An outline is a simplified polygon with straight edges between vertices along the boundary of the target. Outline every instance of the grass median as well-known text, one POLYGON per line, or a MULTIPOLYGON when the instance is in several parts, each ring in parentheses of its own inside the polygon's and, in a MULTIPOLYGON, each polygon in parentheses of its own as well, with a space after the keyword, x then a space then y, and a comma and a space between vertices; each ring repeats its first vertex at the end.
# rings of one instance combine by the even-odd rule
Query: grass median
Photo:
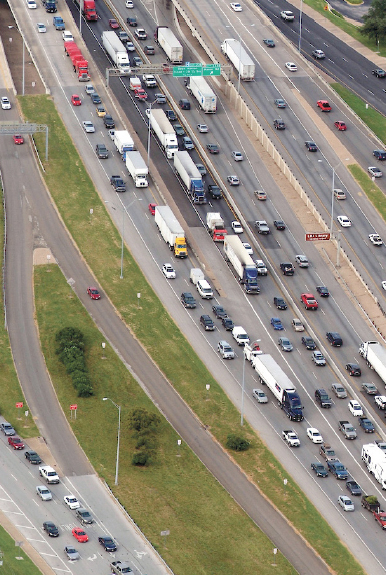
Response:
POLYGON ((2 565, 0 565, 0 571, 1 575, 27 575, 41 575, 41 571, 37 567, 23 550, 20 546, 15 547, 15 541, 7 532, 4 528, 0 526, 0 561, 2 561, 2 565))
MULTIPOLYGON (((239 433, 239 413, 197 356, 161 304, 128 251, 124 250, 124 269, 128 271, 123 279, 119 280, 121 247, 120 237, 94 187, 51 101, 45 96, 20 98, 26 120, 48 124, 50 136, 50 156, 44 177, 59 211, 68 229, 103 289, 109 296, 123 318, 173 385, 205 425, 209 427, 223 446, 229 433, 239 433), (211 384, 211 401, 206 401, 202 381, 211 384), (137 306, 137 291, 141 291, 141 307, 137 306), (91 205, 94 211, 92 219, 88 218, 91 205)), ((360 575, 363 571, 332 530, 294 482, 290 479, 285 487, 282 479, 289 477, 287 473, 246 424, 244 433, 251 443, 251 450, 234 456, 244 470, 288 518, 331 567, 339 574, 360 575)), ((109 461, 109 469, 113 468, 111 445, 97 445, 94 439, 86 444, 88 426, 94 416, 93 407, 95 399, 84 400, 84 410, 87 421, 83 432, 75 428, 79 441, 93 462, 99 450, 101 463, 95 468, 102 473, 105 462, 109 461)), ((131 485, 129 479, 124 479, 125 487, 121 484, 118 489, 119 499, 135 518, 136 502, 130 497, 131 485)), ((112 397, 119 397, 120 378, 111 373, 112 397)), ((36 141, 42 157, 45 143, 43 136, 37 135, 36 141)), ((52 368, 52 353, 45 342, 46 361, 52 368)), ((147 508, 149 523, 157 520, 150 504, 147 508)), ((53 294, 52 289, 46 289, 47 307, 53 294)), ((57 389, 59 398, 68 406, 68 397, 64 400, 61 391, 57 389)), ((53 332, 52 327, 42 326, 39 319, 40 328, 53 332)), ((143 473, 150 476, 156 472, 151 468, 143 473)), ((50 373, 56 386, 55 373, 50 373)), ((206 531, 206 524, 202 522, 201 529, 206 531)), ((183 519, 189 522, 189 512, 183 519)), ((168 505, 173 509, 172 498, 168 505)))

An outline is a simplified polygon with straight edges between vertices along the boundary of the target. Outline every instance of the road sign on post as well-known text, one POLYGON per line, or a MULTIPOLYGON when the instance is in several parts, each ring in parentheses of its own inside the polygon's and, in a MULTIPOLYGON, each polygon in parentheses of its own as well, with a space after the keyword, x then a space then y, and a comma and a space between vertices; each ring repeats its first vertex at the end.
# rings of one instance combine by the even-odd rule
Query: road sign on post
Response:
POLYGON ((212 64, 208 65, 203 66, 203 76, 220 76, 221 74, 221 65, 219 64, 212 64))
POLYGON ((330 240, 330 233, 328 232, 324 233, 306 233, 305 237, 306 241, 323 241, 330 240))
POLYGON ((182 77, 197 76, 201 76, 203 73, 203 68, 202 64, 198 63, 190 63, 189 65, 185 66, 174 66, 173 69, 173 77, 182 77))

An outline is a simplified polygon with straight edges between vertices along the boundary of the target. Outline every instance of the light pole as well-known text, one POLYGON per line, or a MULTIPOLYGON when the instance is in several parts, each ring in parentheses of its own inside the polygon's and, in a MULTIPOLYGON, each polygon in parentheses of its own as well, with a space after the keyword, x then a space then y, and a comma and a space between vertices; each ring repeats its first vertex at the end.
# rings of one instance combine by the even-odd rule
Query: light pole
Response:
POLYGON ((118 424, 117 445, 116 466, 115 481, 115 485, 118 485, 119 460, 120 442, 120 438, 121 416, 121 406, 117 405, 111 398, 105 397, 104 396, 103 401, 107 401, 108 400, 112 402, 114 406, 118 409, 118 424))
MULTIPOLYGON (((241 411, 241 423, 240 421, 241 426, 243 426, 244 420, 244 401, 245 381, 245 367, 246 357, 245 350, 243 350, 243 361, 242 382, 242 390, 241 411)), ((253 350, 255 344, 256 344, 262 340, 258 339, 253 341, 250 345, 251 351, 253 350)))
MULTIPOLYGON (((142 201, 142 198, 135 198, 131 203, 130 201, 129 205, 125 207, 123 203, 121 204, 122 208, 122 223, 121 244, 121 258, 120 275, 120 279, 124 278, 123 273, 123 269, 124 247, 124 220, 125 212, 131 205, 137 201, 142 201)), ((115 206, 111 205, 112 209, 116 210, 115 206)), ((105 203, 109 203, 108 199, 107 201, 106 199, 105 203)))
POLYGON ((22 39, 23 43, 22 64, 22 96, 26 95, 25 94, 25 43, 24 36, 21 32, 17 26, 9 25, 8 28, 10 29, 14 29, 18 31, 22 39))

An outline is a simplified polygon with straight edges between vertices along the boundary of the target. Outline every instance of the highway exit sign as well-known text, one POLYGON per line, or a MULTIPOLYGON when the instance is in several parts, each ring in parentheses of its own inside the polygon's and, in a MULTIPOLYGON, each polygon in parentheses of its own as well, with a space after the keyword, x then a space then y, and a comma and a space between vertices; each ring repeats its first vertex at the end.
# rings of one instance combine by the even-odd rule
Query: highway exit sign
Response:
POLYGON ((203 76, 220 76, 221 74, 221 65, 219 64, 213 64, 209 65, 205 65, 203 68, 203 76))
POLYGON ((173 77, 182 77, 197 76, 201 76, 203 73, 203 68, 202 64, 198 63, 189 63, 188 65, 182 66, 174 66, 173 69, 173 77))
POLYGON ((323 241, 330 240, 330 233, 326 232, 327 233, 306 233, 305 237, 306 241, 323 241))

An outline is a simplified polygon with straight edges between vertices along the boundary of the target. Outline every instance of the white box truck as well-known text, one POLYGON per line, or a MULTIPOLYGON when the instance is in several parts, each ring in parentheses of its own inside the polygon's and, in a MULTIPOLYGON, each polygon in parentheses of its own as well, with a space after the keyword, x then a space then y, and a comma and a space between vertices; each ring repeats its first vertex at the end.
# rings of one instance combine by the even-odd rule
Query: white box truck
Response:
POLYGON ((246 81, 250 81, 254 80, 255 72, 255 64, 251 58, 238 40, 232 39, 225 39, 221 45, 221 50, 227 59, 234 65, 242 80, 246 81))
POLYGON ((292 421, 303 421, 302 404, 294 386, 288 377, 270 354, 257 355, 252 358, 252 364, 258 375, 261 384, 266 384, 278 401, 281 408, 292 421))
POLYGON ((223 242, 227 234, 227 230, 225 228, 225 224, 223 219, 220 213, 216 212, 208 212, 206 216, 206 223, 214 242, 218 241, 223 242))
POLYGON ((173 158, 176 151, 178 151, 178 143, 177 136, 172 126, 165 113, 162 109, 147 109, 146 113, 149 119, 151 127, 158 138, 167 155, 168 159, 173 158))
POLYGON ((130 73, 130 64, 127 51, 115 32, 113 31, 104 31, 102 34, 102 43, 106 51, 110 57, 113 62, 121 72, 126 73, 130 73))
POLYGON ((199 280, 201 280, 205 279, 204 273, 203 273, 201 269, 197 268, 191 268, 190 273, 190 282, 196 285, 199 280))
POLYGON ((134 146, 134 142, 132 138, 127 130, 114 131, 114 143, 119 153, 125 158, 124 156, 125 152, 133 150, 134 146))
POLYGON ((176 150, 174 156, 174 166, 177 173, 186 187, 189 195, 195 204, 202 204, 206 203, 204 191, 204 187, 201 174, 193 160, 187 151, 180 151, 176 150))
POLYGON ((160 232, 162 237, 169 247, 170 250, 174 252, 175 257, 186 258, 188 254, 184 230, 182 228, 169 206, 156 206, 155 211, 155 222, 160 232))
POLYGON ((381 448, 375 443, 363 445, 361 454, 361 458, 365 463, 369 472, 374 475, 375 479, 382 485, 382 489, 386 489, 386 455, 385 450, 381 448))
POLYGON ((244 285, 245 292, 249 294, 258 294, 260 291, 257 281, 257 268, 251 257, 247 252, 240 239, 237 235, 228 235, 224 237, 224 250, 227 261, 229 261, 233 267, 239 279, 240 283, 244 285))
POLYGON ((379 376, 382 380, 386 386, 386 350, 379 342, 375 341, 368 341, 362 343, 359 349, 359 353, 366 361, 368 366, 374 370, 379 376))
POLYGON ((215 113, 217 109, 217 98, 215 94, 207 82, 204 78, 200 76, 190 77, 188 89, 197 100, 202 110, 206 113, 215 113))
POLYGON ((148 168, 146 164, 139 151, 127 151, 125 154, 126 166, 130 174, 134 181, 136 187, 139 188, 148 187, 148 168))
POLYGON ((174 34, 171 29, 165 26, 158 26, 154 35, 154 39, 160 46, 164 51, 169 61, 174 64, 182 64, 183 60, 183 48, 181 44, 174 34))

